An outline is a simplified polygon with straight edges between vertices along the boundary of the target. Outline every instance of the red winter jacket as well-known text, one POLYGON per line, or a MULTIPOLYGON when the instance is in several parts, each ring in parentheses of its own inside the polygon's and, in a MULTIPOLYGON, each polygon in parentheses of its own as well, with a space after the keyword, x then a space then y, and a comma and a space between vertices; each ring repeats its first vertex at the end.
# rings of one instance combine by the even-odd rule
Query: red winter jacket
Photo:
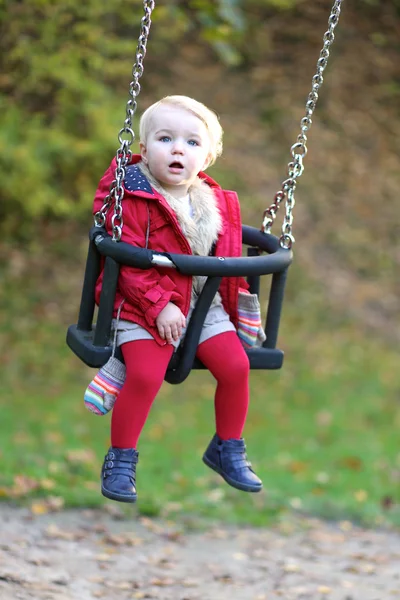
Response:
MULTIPOLYGON (((155 322, 158 315, 169 301, 177 305, 186 317, 189 311, 192 285, 192 277, 180 273, 172 268, 154 266, 147 270, 121 265, 114 308, 115 317, 122 300, 125 299, 121 312, 121 318, 141 325, 151 334, 160 345, 168 343, 160 337, 155 322)), ((131 191, 125 190, 123 201, 123 225, 121 241, 144 248, 149 215, 150 221, 148 248, 158 251, 180 254, 192 254, 191 248, 182 231, 174 213, 164 198, 142 177, 137 189, 131 191)), ((239 202, 236 192, 223 190, 216 182, 201 171, 198 175, 212 188, 216 197, 222 220, 222 230, 218 238, 215 249, 215 256, 238 257, 242 255, 242 228, 239 202)), ((237 325, 237 314, 239 283, 241 288, 248 288, 247 284, 243 278, 233 277, 223 277, 219 289, 224 307, 234 325, 237 325)), ((100 211, 114 178, 116 163, 115 157, 100 182, 94 200, 93 213, 100 211)), ((103 269, 96 284, 96 302, 99 303, 103 277, 103 269)), ((111 233, 111 218, 113 214, 113 206, 107 215, 106 230, 111 233)), ((140 155, 133 155, 131 164, 141 161, 140 155)))

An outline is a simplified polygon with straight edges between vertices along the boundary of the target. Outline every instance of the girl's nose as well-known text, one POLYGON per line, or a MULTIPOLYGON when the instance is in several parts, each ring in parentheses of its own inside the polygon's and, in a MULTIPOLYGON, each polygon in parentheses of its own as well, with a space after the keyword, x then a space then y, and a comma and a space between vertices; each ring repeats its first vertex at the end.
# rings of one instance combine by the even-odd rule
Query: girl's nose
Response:
POLYGON ((180 140, 175 140, 173 145, 172 152, 175 154, 183 154, 184 149, 183 142, 180 140))

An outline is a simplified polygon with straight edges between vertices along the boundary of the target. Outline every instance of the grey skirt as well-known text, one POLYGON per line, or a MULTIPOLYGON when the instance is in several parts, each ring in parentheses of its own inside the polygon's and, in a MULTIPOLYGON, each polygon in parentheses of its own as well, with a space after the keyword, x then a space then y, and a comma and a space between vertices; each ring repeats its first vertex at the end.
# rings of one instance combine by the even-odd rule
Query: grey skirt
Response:
MULTIPOLYGON (((230 331, 237 332, 228 315, 222 305, 218 304, 210 307, 204 322, 199 340, 199 344, 219 334, 230 331)), ((119 320, 117 325, 117 319, 113 319, 113 330, 117 326, 117 333, 116 342, 117 346, 130 342, 140 340, 154 340, 154 338, 146 329, 139 325, 125 320, 119 320)), ((177 348, 184 338, 187 328, 183 328, 181 339, 172 342, 172 345, 177 348)), ((187 318, 187 325, 189 322, 194 308, 190 308, 187 318)))

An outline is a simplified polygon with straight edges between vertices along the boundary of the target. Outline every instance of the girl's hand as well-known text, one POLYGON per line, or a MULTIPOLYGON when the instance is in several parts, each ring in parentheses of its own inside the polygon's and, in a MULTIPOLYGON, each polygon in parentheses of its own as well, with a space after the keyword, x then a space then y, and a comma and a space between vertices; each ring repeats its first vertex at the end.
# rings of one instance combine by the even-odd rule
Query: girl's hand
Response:
POLYGON ((166 339, 167 343, 172 343, 172 341, 178 341, 182 334, 182 329, 186 324, 186 319, 182 312, 175 304, 168 302, 168 303, 159 314, 156 319, 156 323, 159 334, 162 339, 166 339))

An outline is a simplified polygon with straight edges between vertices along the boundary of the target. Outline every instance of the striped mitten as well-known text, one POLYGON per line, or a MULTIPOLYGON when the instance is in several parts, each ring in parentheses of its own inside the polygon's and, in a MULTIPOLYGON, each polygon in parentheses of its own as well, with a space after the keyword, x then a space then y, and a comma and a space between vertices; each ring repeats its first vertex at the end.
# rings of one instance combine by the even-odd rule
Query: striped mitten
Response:
POLYGON ((261 314, 260 305, 257 294, 251 294, 239 291, 238 306, 238 326, 237 333, 244 347, 249 348, 255 346, 260 346, 264 342, 266 338, 261 322, 261 314))
POLYGON ((126 369, 124 364, 114 357, 111 357, 103 367, 98 372, 87 388, 84 395, 84 404, 87 409, 97 415, 106 415, 113 407, 117 397, 125 381, 126 369))

